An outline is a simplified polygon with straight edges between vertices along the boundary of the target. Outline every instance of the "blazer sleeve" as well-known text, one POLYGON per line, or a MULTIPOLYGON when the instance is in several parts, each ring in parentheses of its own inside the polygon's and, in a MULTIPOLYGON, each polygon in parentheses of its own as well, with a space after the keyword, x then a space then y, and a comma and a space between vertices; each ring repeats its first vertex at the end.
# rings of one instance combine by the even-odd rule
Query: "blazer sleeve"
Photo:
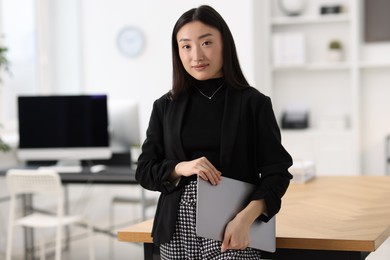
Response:
POLYGON ((256 141, 257 161, 257 167, 260 178, 260 183, 257 187, 251 198, 252 200, 259 199, 264 199, 267 209, 267 216, 263 215, 260 218, 265 221, 267 221, 279 212, 281 205, 281 199, 288 187, 292 176, 287 169, 292 165, 292 159, 290 155, 281 144, 281 137, 280 130, 275 117, 272 107, 271 99, 266 96, 266 100, 256 114, 257 119, 256 124, 258 136, 256 141))
POLYGON ((164 117, 164 105, 168 98, 164 96, 154 102, 146 134, 146 138, 142 146, 142 151, 138 159, 138 163, 136 173, 136 179, 140 184, 140 185, 146 189, 154 191, 159 191, 164 194, 168 194, 174 191, 178 186, 168 180, 168 179, 174 168, 178 162, 177 160, 167 159, 165 154, 164 143, 163 123, 164 117))

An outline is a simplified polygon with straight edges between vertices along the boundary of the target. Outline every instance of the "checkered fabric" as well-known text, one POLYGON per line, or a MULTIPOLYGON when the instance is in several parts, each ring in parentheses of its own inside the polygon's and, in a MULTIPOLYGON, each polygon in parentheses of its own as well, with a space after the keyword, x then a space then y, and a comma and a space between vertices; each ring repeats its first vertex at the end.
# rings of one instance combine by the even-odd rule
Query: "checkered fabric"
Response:
POLYGON ((179 205, 178 214, 175 231, 171 241, 160 245, 160 254, 162 260, 213 260, 257 260, 261 259, 259 250, 248 248, 244 250, 228 250, 221 254, 221 242, 196 236, 196 203, 197 181, 192 181, 185 186, 179 205))

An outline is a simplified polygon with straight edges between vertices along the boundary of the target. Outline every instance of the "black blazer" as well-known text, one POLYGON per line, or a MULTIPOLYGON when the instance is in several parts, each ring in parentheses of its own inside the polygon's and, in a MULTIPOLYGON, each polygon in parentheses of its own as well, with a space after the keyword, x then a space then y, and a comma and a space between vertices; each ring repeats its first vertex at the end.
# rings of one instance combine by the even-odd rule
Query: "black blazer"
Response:
MULTIPOLYGON (((252 195, 251 200, 264 199, 267 207, 267 214, 270 219, 281 209, 281 198, 287 189, 292 176, 287 170, 292 164, 291 157, 281 144, 281 138, 280 131, 273 112, 270 98, 262 94, 254 88, 250 87, 240 90, 227 87, 221 134, 220 163, 222 175, 239 180, 257 184, 257 188, 252 195)), ((155 216, 152 233, 154 243, 158 244, 170 241, 174 232, 178 207, 182 190, 188 178, 183 177, 177 186, 167 181, 177 163, 187 160, 181 141, 181 129, 190 94, 184 93, 173 101, 167 93, 154 102, 149 124, 146 134, 146 139, 142 146, 142 152, 139 158, 136 174, 136 178, 143 187, 150 190, 161 192, 155 216)))

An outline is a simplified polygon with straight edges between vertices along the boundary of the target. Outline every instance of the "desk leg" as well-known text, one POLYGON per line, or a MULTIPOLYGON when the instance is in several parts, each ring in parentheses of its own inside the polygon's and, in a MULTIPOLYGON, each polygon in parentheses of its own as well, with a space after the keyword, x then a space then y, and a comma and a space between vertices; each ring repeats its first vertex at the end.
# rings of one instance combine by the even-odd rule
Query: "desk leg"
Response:
MULTIPOLYGON (((69 215, 70 212, 69 207, 69 196, 68 185, 64 185, 64 211, 65 215, 69 215)), ((70 248, 70 228, 68 224, 66 227, 65 225, 65 250, 69 250, 70 248)))
POLYGON ((144 260, 160 260, 160 254, 158 246, 157 246, 152 243, 144 243, 144 260))
POLYGON ((368 256, 369 252, 344 251, 324 250, 315 250, 293 249, 277 249, 275 253, 262 252, 262 258, 268 259, 279 260, 283 260, 287 259, 292 260, 330 260, 328 259, 337 260, 364 260, 368 256))

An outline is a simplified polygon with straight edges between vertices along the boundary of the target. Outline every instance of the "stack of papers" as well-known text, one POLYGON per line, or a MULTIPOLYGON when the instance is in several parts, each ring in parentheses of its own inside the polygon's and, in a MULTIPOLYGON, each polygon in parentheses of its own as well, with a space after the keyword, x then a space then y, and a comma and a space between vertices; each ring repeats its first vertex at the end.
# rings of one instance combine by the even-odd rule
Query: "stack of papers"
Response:
POLYGON ((293 165, 289 168, 289 172, 293 175, 293 180, 292 178, 291 183, 304 183, 315 177, 315 165, 314 161, 308 160, 294 160, 293 165))

